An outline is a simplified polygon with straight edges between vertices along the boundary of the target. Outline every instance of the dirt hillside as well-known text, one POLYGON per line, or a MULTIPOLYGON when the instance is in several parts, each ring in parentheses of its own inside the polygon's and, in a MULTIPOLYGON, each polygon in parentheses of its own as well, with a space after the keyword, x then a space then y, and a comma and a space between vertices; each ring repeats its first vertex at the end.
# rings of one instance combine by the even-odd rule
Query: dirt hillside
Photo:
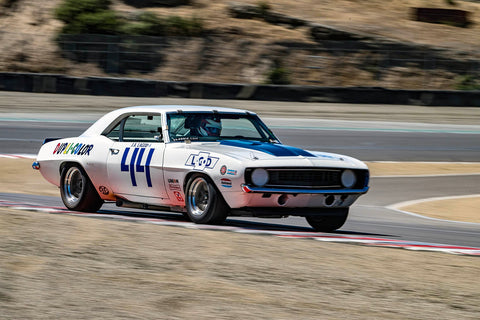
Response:
MULTIPOLYGON (((454 1, 456 5, 450 5, 444 0, 373 1, 337 0, 262 1, 246 0, 236 2, 257 5, 268 2, 271 11, 352 32, 358 32, 411 45, 428 53, 430 47, 416 47, 424 45, 447 49, 442 55, 421 63, 416 60, 428 59, 429 54, 409 57, 405 52, 400 55, 411 62, 404 64, 371 50, 350 52, 332 50, 312 39, 306 27, 293 28, 282 25, 274 25, 257 19, 249 20, 232 18, 228 10, 229 0, 192 0, 191 5, 174 8, 150 8, 144 9, 162 16, 176 15, 184 17, 200 17, 204 22, 208 36, 171 42, 167 48, 161 49, 161 61, 152 65, 152 71, 140 73, 134 70, 126 70, 121 72, 109 71, 95 63, 80 63, 67 59, 68 53, 61 52, 53 40, 62 23, 53 18, 53 9, 62 1, 16 0, 11 8, 0 7, 0 51, 0 71, 62 73, 79 76, 125 76, 165 80, 221 82, 263 83, 279 61, 286 68, 290 83, 338 86, 379 86, 397 88, 424 88, 449 89, 456 88, 462 81, 464 74, 475 72, 475 60, 468 62, 480 52, 480 4, 466 1, 454 1), (419 6, 468 10, 473 24, 466 28, 412 21, 411 8, 419 6), (426 73, 422 69, 426 63, 438 66, 426 73), (442 67, 440 60, 454 59, 442 67)), ((128 6, 119 0, 114 0, 113 8, 120 14, 126 16, 140 9, 128 6)))

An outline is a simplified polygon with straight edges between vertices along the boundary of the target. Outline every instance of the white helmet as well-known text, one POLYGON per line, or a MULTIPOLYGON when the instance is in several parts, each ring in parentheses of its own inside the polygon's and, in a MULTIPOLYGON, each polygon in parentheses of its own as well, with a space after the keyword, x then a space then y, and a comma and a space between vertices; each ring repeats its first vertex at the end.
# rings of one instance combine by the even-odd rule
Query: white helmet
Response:
POLYGON ((216 137, 220 136, 221 131, 222 127, 221 123, 219 119, 202 119, 199 127, 198 128, 198 133, 202 136, 216 136, 216 137))

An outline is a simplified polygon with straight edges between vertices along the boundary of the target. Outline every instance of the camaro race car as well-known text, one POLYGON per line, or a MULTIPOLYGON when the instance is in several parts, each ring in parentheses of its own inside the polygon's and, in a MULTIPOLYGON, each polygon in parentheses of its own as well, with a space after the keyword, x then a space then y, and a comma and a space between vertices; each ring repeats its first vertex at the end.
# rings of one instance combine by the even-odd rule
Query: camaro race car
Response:
POLYGON ((46 139, 32 167, 39 170, 45 179, 59 187, 62 201, 69 210, 93 212, 98 211, 104 202, 115 202, 117 206, 134 207, 146 209, 179 211, 195 223, 212 224, 222 223, 228 216, 285 217, 292 215, 305 217, 314 230, 328 232, 340 228, 347 219, 349 208, 359 196, 368 191, 369 171, 363 162, 347 156, 311 151, 283 145, 255 113, 239 109, 193 106, 138 106, 119 109, 106 114, 78 137, 62 139, 46 139))

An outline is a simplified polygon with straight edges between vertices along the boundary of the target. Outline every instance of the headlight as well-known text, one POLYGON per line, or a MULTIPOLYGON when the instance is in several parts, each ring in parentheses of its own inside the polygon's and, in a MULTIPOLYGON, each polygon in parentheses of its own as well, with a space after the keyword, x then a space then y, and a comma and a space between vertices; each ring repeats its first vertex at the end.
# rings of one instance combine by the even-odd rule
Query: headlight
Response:
POLYGON ((357 180, 355 174, 352 170, 344 170, 341 176, 341 180, 342 184, 345 188, 350 188, 354 186, 357 180))
POLYGON ((256 169, 252 171, 251 177, 252 183, 257 186, 260 187, 264 186, 267 182, 268 182, 269 178, 268 172, 264 169, 256 169))

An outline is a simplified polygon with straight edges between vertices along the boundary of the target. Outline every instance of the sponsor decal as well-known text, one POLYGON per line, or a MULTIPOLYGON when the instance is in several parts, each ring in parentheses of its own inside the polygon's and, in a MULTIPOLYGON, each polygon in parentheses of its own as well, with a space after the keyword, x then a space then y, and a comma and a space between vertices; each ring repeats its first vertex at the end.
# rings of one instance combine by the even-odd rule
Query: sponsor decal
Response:
POLYGON ((237 175, 237 170, 229 169, 228 169, 226 174, 229 175, 237 175))
POLYGON ((192 154, 190 155, 185 163, 186 166, 191 166, 195 170, 199 171, 203 171, 206 169, 213 169, 218 161, 220 159, 216 157, 211 157, 209 152, 201 152, 197 154, 192 154))
POLYGON ((132 148, 136 148, 134 147, 141 148, 146 148, 151 146, 151 144, 149 143, 133 142, 131 145, 132 148))
POLYGON ((109 195, 109 193, 110 193, 108 188, 104 186, 100 186, 99 188, 99 192, 100 192, 105 195, 109 195))
POLYGON ((54 155, 63 154, 69 154, 78 155, 82 156, 85 155, 89 156, 94 146, 93 144, 74 143, 70 143, 66 142, 67 143, 58 143, 56 147, 53 152, 54 155))
POLYGON ((179 180, 177 179, 168 179, 167 182, 168 180, 169 189, 172 190, 181 190, 180 183, 179 185, 179 180))
POLYGON ((175 191, 174 194, 176 198, 178 201, 183 202, 184 200, 181 193, 177 191, 175 191))
POLYGON ((223 178, 222 177, 221 182, 222 187, 229 188, 233 187, 232 186, 232 181, 229 179, 223 178))
POLYGON ((121 172, 130 172, 132 186, 137 187, 136 173, 145 173, 147 183, 148 187, 152 187, 152 182, 150 170, 150 165, 153 154, 155 150, 154 148, 149 149, 146 158, 145 164, 141 165, 143 157, 147 149, 145 148, 134 148, 129 162, 127 160, 131 148, 127 147, 124 152, 121 163, 121 172))
POLYGON ((225 175, 227 171, 227 169, 226 165, 223 165, 220 169, 220 173, 221 175, 225 175))

